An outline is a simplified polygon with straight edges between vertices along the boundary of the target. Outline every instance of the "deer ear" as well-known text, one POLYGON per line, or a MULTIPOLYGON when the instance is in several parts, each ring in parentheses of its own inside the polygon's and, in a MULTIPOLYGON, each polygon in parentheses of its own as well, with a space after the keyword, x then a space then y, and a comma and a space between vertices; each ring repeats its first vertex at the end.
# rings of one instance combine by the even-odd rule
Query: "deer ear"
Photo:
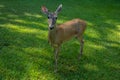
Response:
POLYGON ((44 6, 42 6, 41 9, 44 14, 48 14, 48 9, 44 6))
POLYGON ((60 4, 56 10, 55 13, 59 13, 60 12, 62 8, 62 4, 60 4))

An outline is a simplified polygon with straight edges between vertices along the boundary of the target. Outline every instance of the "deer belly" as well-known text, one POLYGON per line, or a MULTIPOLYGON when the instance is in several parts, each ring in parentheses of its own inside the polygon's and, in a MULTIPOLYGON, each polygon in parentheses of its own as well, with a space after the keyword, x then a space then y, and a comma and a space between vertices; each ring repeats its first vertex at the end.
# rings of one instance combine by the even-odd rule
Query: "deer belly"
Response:
POLYGON ((69 40, 74 37, 74 35, 70 35, 66 37, 65 36, 65 41, 69 40))

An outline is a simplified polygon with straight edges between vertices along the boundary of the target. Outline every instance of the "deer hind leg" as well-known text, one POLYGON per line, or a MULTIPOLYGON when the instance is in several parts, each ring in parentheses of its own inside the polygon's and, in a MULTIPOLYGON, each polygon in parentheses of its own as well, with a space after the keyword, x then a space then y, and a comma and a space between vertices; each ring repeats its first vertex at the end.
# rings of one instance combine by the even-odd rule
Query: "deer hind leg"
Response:
POLYGON ((58 46, 54 48, 54 52, 55 64, 54 72, 56 73, 57 71, 57 66, 58 60, 58 56, 60 48, 59 46, 58 46))
POLYGON ((80 42, 80 52, 78 58, 79 59, 80 59, 83 53, 84 42, 83 37, 80 37, 78 38, 80 42))

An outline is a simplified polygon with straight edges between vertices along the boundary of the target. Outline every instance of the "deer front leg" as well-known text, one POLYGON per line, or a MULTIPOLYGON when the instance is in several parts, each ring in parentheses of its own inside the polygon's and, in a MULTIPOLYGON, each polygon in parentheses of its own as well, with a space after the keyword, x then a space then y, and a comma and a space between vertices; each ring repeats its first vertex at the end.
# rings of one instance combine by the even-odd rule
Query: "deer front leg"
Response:
POLYGON ((59 47, 58 46, 54 48, 54 52, 55 62, 55 66, 54 71, 56 74, 57 70, 57 66, 58 58, 59 51, 59 47))
POLYGON ((79 59, 80 59, 82 55, 83 51, 84 44, 84 40, 82 39, 80 39, 80 52, 78 60, 79 59))

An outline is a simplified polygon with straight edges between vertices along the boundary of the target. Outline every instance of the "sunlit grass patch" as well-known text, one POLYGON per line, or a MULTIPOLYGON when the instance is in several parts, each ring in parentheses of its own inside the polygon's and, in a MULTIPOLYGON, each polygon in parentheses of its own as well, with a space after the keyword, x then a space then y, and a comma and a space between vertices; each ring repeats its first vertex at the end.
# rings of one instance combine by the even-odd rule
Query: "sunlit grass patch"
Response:
POLYGON ((6 7, 4 5, 0 5, 0 8, 6 7))
POLYGON ((26 33, 33 33, 37 32, 37 29, 25 28, 24 26, 20 26, 11 24, 4 25, 6 26, 6 27, 19 32, 26 33))
POLYGON ((34 14, 26 13, 27 12, 23 13, 27 16, 32 17, 41 18, 43 17, 39 14, 34 14))
POLYGON ((99 71, 99 68, 95 65, 89 64, 85 64, 84 67, 89 71, 99 71))

